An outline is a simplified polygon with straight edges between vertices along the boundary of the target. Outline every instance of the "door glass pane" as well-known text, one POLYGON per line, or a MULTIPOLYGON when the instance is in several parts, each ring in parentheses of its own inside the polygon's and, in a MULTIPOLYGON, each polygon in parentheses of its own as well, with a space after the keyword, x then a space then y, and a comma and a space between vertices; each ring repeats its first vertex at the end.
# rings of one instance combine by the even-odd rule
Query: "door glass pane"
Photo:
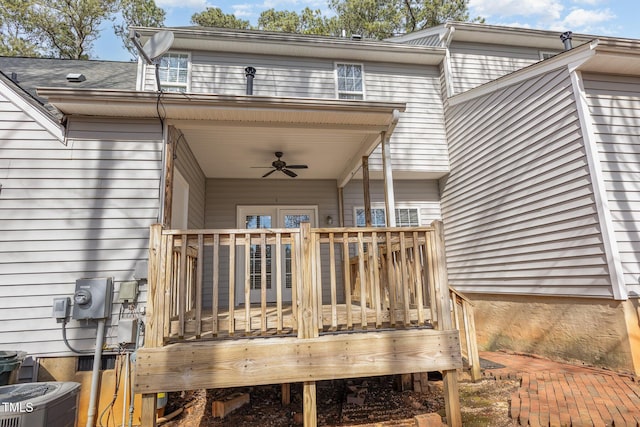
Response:
MULTIPOLYGON (((260 245, 251 245, 250 250, 250 286, 252 290, 260 290, 261 286, 262 264, 261 260, 262 256, 262 249, 260 245)), ((268 215, 249 215, 245 217, 246 229, 272 228, 272 217, 268 215)), ((271 245, 265 245, 265 255, 266 261, 265 265, 266 273, 266 285, 267 289, 271 289, 271 245)))
MULTIPOLYGON (((301 222, 310 222, 310 216, 307 214, 284 214, 284 228, 299 228, 301 222)), ((284 246, 285 252, 285 287, 289 290, 292 286, 292 280, 291 257, 291 246, 288 244, 284 246)))

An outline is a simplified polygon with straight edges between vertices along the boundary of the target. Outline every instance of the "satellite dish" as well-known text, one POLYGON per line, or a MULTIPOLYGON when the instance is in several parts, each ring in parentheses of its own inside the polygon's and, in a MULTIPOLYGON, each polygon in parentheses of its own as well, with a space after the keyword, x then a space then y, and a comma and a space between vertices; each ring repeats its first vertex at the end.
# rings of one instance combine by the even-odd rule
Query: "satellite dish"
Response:
POLYGON ((141 55, 149 65, 153 64, 172 47, 174 39, 173 31, 159 31, 150 39, 146 42, 144 46, 141 46, 139 41, 140 35, 132 29, 130 33, 130 38, 141 55))
POLYGON ((145 53, 151 60, 153 62, 166 53, 170 49, 172 45, 174 40, 174 36, 173 32, 169 31, 161 31, 156 33, 153 37, 146 42, 142 49, 145 53))
POLYGON ((159 63, 158 59, 164 55, 171 47, 175 38, 171 31, 159 31, 150 39, 146 42, 144 46, 141 46, 139 40, 140 36, 136 31, 132 29, 129 36, 131 40, 140 54, 145 60, 148 65, 155 65, 155 72, 157 89, 160 93, 161 91, 159 69, 159 63))

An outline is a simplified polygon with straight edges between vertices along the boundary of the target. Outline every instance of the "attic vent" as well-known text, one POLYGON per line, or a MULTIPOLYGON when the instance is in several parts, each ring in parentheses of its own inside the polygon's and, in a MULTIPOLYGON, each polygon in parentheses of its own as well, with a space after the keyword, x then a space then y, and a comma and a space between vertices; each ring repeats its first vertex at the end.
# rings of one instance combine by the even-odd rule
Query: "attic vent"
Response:
POLYGON ((72 82, 82 82, 86 80, 86 78, 83 74, 79 73, 70 73, 66 75, 66 77, 67 81, 72 82))

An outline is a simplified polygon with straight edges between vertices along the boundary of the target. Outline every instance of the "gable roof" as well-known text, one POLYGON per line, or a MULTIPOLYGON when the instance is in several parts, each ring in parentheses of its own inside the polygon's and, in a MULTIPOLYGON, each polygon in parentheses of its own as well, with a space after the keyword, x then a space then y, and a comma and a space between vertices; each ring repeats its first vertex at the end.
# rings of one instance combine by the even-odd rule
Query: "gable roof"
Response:
MULTIPOLYGON (((564 51, 563 43, 560 39, 561 31, 553 31, 473 23, 452 21, 444 24, 387 39, 390 42, 414 45, 424 45, 445 47, 451 41, 480 43, 517 46, 564 51)), ((572 33, 573 46, 581 45, 599 37, 593 35, 572 33)))
POLYGON ((50 133, 59 140, 63 142, 63 129, 59 122, 51 112, 43 106, 41 102, 18 85, 9 77, 0 71, 0 94, 10 102, 16 106, 26 114, 41 125, 50 133))

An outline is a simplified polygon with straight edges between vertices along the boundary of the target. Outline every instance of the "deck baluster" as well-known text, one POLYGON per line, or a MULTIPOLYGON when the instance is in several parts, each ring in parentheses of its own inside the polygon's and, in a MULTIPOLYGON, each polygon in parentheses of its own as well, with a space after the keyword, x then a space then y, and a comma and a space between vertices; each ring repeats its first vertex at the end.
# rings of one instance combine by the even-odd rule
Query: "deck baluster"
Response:
POLYGON ((217 337, 219 330, 219 285, 220 273, 219 269, 220 251, 220 235, 216 233, 213 235, 212 262, 213 267, 212 270, 212 337, 217 337))
POLYGON ((335 241, 333 232, 329 232, 329 250, 330 272, 331 312, 331 325, 330 330, 333 331, 337 330, 338 326, 337 305, 337 297, 336 274, 335 251, 335 241))

